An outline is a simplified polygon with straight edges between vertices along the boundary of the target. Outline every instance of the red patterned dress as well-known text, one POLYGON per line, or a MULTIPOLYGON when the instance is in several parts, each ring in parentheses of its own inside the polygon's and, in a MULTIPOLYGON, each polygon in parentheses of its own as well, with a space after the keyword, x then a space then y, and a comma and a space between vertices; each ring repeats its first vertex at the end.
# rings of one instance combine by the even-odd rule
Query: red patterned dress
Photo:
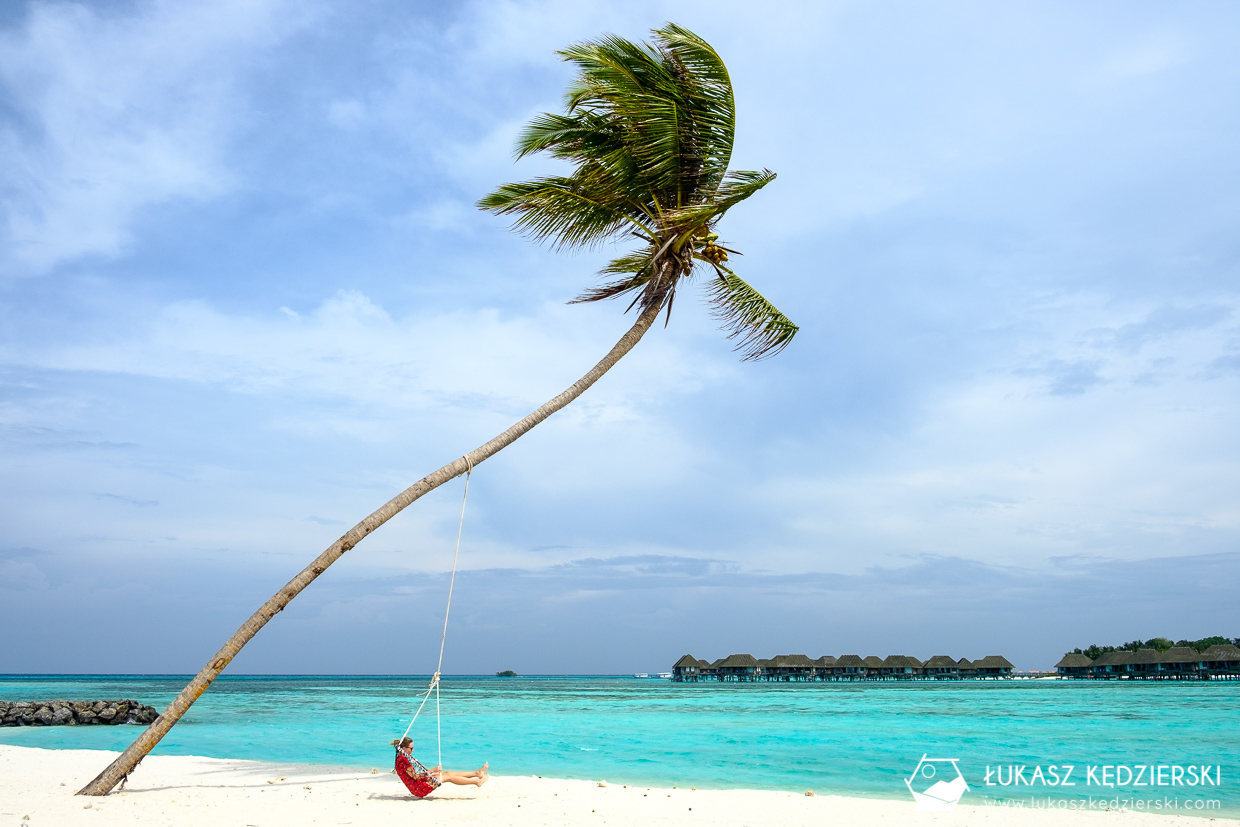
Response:
POLYGON ((398 776, 412 795, 419 799, 424 798, 440 786, 440 782, 416 759, 397 750, 395 762, 395 769, 398 776))

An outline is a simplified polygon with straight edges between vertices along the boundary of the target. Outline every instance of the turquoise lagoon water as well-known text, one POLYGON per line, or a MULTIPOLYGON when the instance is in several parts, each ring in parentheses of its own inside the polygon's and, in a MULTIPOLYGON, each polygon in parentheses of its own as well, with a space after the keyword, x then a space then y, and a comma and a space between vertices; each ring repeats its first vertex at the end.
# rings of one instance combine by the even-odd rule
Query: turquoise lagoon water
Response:
MULTIPOLYGON (((1240 682, 1164 683, 1043 681, 778 684, 686 684, 618 677, 447 678, 443 679, 442 718, 445 765, 470 769, 489 759, 495 774, 527 774, 628 784, 709 788, 757 788, 880 797, 909 797, 904 782, 924 756, 956 759, 971 788, 964 803, 1058 801, 1112 798, 1130 793, 1145 799, 1213 799, 1222 808, 1202 815, 1240 815, 1240 682), (1085 787, 1089 765, 1221 765, 1219 787, 1085 787), (1074 765, 1075 788, 1001 786, 1010 765, 1074 765)), ((406 677, 225 676, 218 680, 156 749, 156 753, 361 767, 388 767, 392 755, 387 743, 403 731, 427 679, 406 677)), ((0 698, 12 700, 132 698, 162 709, 188 680, 184 676, 0 676, 0 698)), ((128 727, 0 728, 0 743, 47 748, 123 749, 140 729, 128 727)), ((421 758, 434 758, 434 717, 424 714, 413 731, 421 758)))

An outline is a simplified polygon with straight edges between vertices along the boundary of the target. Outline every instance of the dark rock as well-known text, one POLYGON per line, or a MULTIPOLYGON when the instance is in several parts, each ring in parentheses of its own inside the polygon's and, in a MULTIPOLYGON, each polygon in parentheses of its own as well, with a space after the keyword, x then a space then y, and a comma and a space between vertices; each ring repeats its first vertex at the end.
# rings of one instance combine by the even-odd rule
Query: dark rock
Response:
POLYGON ((151 724, 158 716, 158 712, 152 707, 144 705, 132 699, 123 699, 107 701, 72 701, 59 699, 45 702, 22 702, 0 701, 0 726, 96 725, 101 724, 117 725, 122 724, 151 724))

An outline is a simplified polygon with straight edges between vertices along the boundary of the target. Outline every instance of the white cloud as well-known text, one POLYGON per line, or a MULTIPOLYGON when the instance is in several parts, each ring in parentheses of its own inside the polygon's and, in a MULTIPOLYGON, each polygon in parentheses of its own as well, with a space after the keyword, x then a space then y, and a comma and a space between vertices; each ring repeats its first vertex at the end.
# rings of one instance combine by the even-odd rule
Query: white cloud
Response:
POLYGON ((82 5, 33 3, 19 28, 0 33, 0 83, 18 119, 0 128, 0 145, 7 156, 1 180, 9 267, 37 273, 84 255, 118 256, 129 247, 135 215, 143 208, 181 199, 206 199, 227 191, 235 182, 223 159, 238 101, 234 80, 256 54, 275 43, 296 22, 283 11, 283 0, 238 1, 207 4, 145 3, 137 13, 110 15, 82 5))
POLYGON ((1234 506, 1235 468, 1220 456, 1232 442, 1235 377, 1217 378, 1208 370, 1235 334, 1231 311, 1240 301, 1224 294, 1181 305, 1121 307, 1097 295, 1065 295, 1019 314, 1005 326, 1012 337, 960 381, 940 383, 923 402, 914 426, 867 456, 864 467, 775 477, 762 487, 764 503, 792 527, 789 548, 817 546, 834 565, 863 567, 886 555, 941 554, 1006 564, 1040 564, 1058 555, 1099 554, 1120 559, 1229 550, 1240 531, 1240 514, 1234 506))
MULTIPOLYGON (((628 323, 621 318, 601 331, 590 312, 557 304, 544 306, 536 317, 511 317, 492 309, 395 319, 359 291, 343 291, 303 315, 284 306, 262 317, 226 315, 201 302, 178 302, 124 324, 125 333, 109 341, 101 337, 57 346, 42 345, 28 350, 16 342, 0 354, 3 364, 56 370, 102 372, 219 385, 236 392, 322 400, 347 406, 337 416, 342 429, 359 435, 359 425, 399 413, 435 409, 468 411, 468 416, 523 415, 577 379, 608 351, 628 323)), ((627 397, 653 398, 675 389, 689 393, 722 370, 683 354, 670 357, 664 352, 659 369, 642 371, 642 380, 607 384, 611 391, 594 392, 573 410, 597 420, 633 416, 627 397)), ((640 348, 627 362, 644 362, 640 348)), ((675 348, 665 341, 660 349, 675 348)))

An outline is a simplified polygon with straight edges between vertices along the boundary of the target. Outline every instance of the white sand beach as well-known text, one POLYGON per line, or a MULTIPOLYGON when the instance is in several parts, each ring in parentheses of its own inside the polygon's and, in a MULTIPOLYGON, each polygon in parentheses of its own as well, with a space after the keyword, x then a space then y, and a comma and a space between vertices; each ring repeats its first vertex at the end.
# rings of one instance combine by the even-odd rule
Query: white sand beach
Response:
POLYGON ((767 791, 666 789, 518 776, 494 776, 483 788, 451 787, 423 801, 414 800, 384 766, 376 774, 328 768, 191 757, 151 756, 143 762, 124 790, 100 799, 73 795, 110 761, 114 753, 0 746, 0 827, 151 825, 230 827, 302 827, 306 825, 513 825, 519 827, 541 825, 814 825, 932 824, 973 825, 1171 825, 1204 823, 1197 817, 1129 812, 1075 812, 1015 809, 960 805, 950 814, 921 812, 910 802, 767 791))

